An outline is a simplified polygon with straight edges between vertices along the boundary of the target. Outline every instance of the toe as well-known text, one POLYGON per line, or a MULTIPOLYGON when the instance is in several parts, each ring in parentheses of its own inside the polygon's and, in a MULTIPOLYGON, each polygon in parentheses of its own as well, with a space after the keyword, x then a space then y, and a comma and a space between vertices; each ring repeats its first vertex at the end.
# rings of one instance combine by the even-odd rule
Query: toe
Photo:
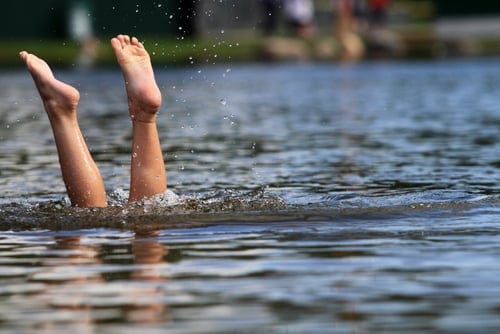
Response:
POLYGON ((131 41, 130 43, 130 37, 128 35, 124 35, 123 39, 123 43, 126 45, 124 46, 129 45, 130 45, 131 41))
POLYGON ((111 39, 111 44, 114 50, 117 51, 123 48, 123 46, 119 38, 118 38, 119 36, 116 37, 111 39))
POLYGON ((139 41, 136 37, 132 37, 131 43, 133 43, 131 44, 140 48, 143 48, 143 44, 139 42, 139 41))

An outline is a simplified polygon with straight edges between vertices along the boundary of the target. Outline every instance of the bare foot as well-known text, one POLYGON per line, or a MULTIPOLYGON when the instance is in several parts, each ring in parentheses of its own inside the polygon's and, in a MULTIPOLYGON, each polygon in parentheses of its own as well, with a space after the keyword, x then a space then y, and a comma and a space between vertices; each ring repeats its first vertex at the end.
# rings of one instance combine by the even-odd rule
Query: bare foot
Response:
POLYGON ((25 51, 20 52, 21 60, 23 60, 32 76, 42 100, 46 111, 50 119, 53 120, 60 118, 62 116, 76 116, 76 111, 80 96, 79 92, 73 87, 56 79, 47 63, 36 56, 25 51))
POLYGON ((153 70, 149 54, 141 43, 134 37, 131 38, 126 35, 119 35, 111 40, 111 44, 121 68, 124 76, 128 100, 130 115, 133 121, 150 122, 154 122, 156 114, 161 104, 161 93, 155 81, 153 70))

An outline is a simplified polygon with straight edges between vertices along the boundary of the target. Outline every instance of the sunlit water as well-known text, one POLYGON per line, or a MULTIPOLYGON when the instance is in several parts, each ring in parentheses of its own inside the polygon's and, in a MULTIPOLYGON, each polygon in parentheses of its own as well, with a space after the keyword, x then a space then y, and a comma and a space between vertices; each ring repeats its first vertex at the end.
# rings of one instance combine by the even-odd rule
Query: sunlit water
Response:
POLYGON ((323 64, 247 65, 155 69, 165 99, 158 124, 168 172, 169 190, 164 196, 127 206, 131 131, 121 74, 113 69, 87 72, 57 71, 57 76, 77 86, 82 95, 79 114, 82 130, 104 178, 112 206, 105 209, 81 209, 68 207, 50 127, 30 78, 25 71, 4 72, 0 78, 0 330, 21 333, 38 330, 53 333, 89 332, 132 333, 143 327, 152 332, 193 333, 280 333, 490 331, 500 330, 500 222, 499 198, 500 60, 419 63, 370 63, 354 66, 323 64))

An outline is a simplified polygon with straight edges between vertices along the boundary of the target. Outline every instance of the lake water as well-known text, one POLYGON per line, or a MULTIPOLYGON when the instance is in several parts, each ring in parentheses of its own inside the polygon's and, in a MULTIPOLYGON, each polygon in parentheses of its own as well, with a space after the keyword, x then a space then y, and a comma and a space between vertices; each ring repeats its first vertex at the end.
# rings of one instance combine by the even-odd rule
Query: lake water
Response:
POLYGON ((60 78, 77 86, 82 95, 79 114, 82 130, 104 178, 112 206, 105 209, 69 208, 49 124, 28 73, 23 70, 4 71, 0 77, 0 324, 1 332, 100 333, 136 333, 139 328, 154 333, 230 333, 471 332, 500 330, 500 59, 426 62, 366 63, 350 67, 331 64, 239 64, 155 69, 165 99, 158 125, 165 156, 170 190, 162 197, 127 206, 131 131, 121 74, 116 69, 89 71, 55 71, 60 78))

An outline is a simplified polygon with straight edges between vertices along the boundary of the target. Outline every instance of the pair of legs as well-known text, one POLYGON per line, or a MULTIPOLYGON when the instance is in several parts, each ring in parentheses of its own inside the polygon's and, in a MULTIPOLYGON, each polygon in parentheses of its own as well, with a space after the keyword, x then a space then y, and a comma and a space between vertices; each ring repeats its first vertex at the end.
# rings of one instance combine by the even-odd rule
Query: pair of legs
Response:
MULTIPOLYGON (((156 125, 156 116, 161 103, 161 93, 156 83, 149 55, 142 44, 135 37, 131 38, 126 35, 119 35, 110 41, 124 77, 133 132, 130 191, 129 202, 133 202, 144 198, 163 193, 166 189, 166 173, 156 125)), ((88 149, 80 129, 77 118, 77 107, 80 96, 79 92, 73 87, 56 79, 45 61, 23 50, 20 55, 32 76, 42 100, 52 128, 57 148, 63 179, 72 205, 80 207, 103 207, 107 205, 105 189, 101 175, 88 149)))

